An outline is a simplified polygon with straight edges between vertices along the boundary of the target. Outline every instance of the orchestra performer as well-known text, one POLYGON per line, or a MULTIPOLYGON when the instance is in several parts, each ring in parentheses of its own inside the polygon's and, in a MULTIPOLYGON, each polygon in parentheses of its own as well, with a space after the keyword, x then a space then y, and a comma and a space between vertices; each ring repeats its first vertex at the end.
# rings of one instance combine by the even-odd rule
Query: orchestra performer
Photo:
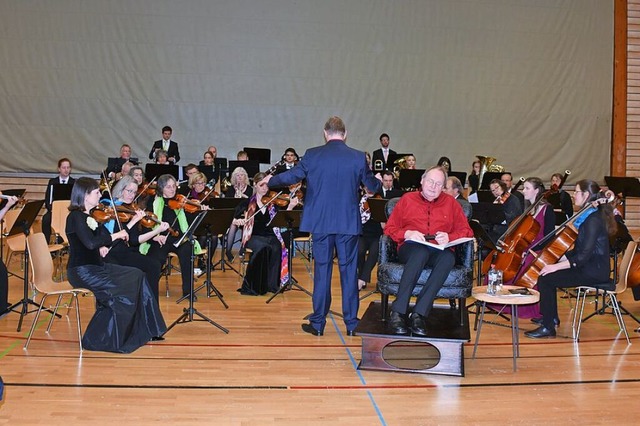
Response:
MULTIPOLYGON (((247 199, 252 196, 253 190, 251 186, 249 186, 249 179, 246 170, 242 167, 237 167, 232 173, 230 181, 232 186, 228 188, 226 193, 224 194, 226 198, 232 198, 247 199)), ((235 242, 238 226, 232 222, 227 233, 227 238, 226 255, 229 261, 233 261, 234 257, 232 251, 233 245, 235 242)))
POLYGON ((83 176, 75 184, 72 190, 66 229, 70 251, 67 269, 68 279, 74 288, 85 288, 91 291, 95 296, 97 308, 83 335, 82 342, 85 349, 111 352, 128 353, 132 352, 149 341, 161 339, 166 327, 156 299, 153 294, 144 272, 137 268, 118 265, 104 262, 101 255, 105 252, 105 247, 118 240, 128 240, 129 234, 125 229, 111 234, 91 216, 92 210, 99 204, 100 192, 97 182, 93 179, 83 176))
POLYGON ((416 157, 412 154, 410 154, 405 157, 406 163, 406 169, 413 170, 417 169, 416 168, 416 157))
MULTIPOLYGON (((245 274, 242 286, 238 291, 246 295, 262 295, 268 292, 277 292, 281 285, 285 285, 289 279, 287 245, 279 228, 269 225, 279 209, 274 202, 264 204, 269 201, 267 184, 261 180, 265 177, 265 173, 259 173, 254 176, 254 191, 247 203, 243 203, 238 206, 238 211, 243 217, 232 220, 235 227, 243 227, 243 248, 250 248, 252 252, 245 274)), ((287 210, 292 210, 298 203, 298 199, 294 197, 288 203, 287 210)))
POLYGON ((162 150, 167 153, 167 161, 171 164, 175 164, 180 161, 180 156, 179 152, 178 143, 172 140, 171 141, 172 132, 172 128, 169 126, 164 126, 162 129, 162 140, 155 141, 149 154, 149 159, 153 160, 155 158, 157 163, 158 152, 162 150))
POLYGON ((120 155, 114 163, 109 164, 105 170, 105 172, 110 179, 115 179, 117 173, 121 172, 122 166, 128 162, 134 165, 138 164, 131 159, 132 150, 129 144, 123 144, 120 149, 120 155))
POLYGON ((490 189, 494 197, 496 197, 494 204, 502 204, 504 209, 504 214, 505 218, 501 223, 493 224, 488 232, 494 241, 497 241, 504 233, 508 228, 508 226, 512 221, 523 213, 523 208, 518 199, 508 192, 506 184, 502 181, 494 178, 490 183, 490 189))
POLYGON ((358 189, 362 183, 371 191, 376 192, 380 189, 380 184, 366 164, 364 152, 348 147, 345 142, 347 135, 344 123, 341 118, 334 116, 328 119, 324 127, 325 145, 309 149, 295 167, 275 176, 270 175, 265 178, 271 188, 296 184, 307 179, 307 189, 300 231, 313 233, 314 267, 313 312, 309 319, 309 323, 302 324, 303 331, 316 336, 323 335, 327 317, 331 303, 331 281, 334 249, 338 256, 342 294, 343 319, 346 326, 347 335, 354 336, 358 320, 357 258, 358 240, 361 229, 361 220, 358 207, 359 200, 358 189))
POLYGON ((51 220, 52 208, 54 185, 74 185, 75 179, 70 176, 72 168, 71 161, 67 158, 61 158, 58 162, 58 176, 55 177, 49 180, 47 186, 45 193, 45 207, 47 211, 43 216, 41 224, 43 233, 47 242, 50 243, 51 233, 51 220))
POLYGON ((393 170, 395 161, 397 157, 397 153, 389 148, 390 140, 388 133, 382 133, 379 138, 380 142, 381 148, 374 150, 372 154, 373 168, 374 171, 393 170))
POLYGON ((570 194, 560 187, 563 179, 563 175, 559 173, 554 173, 551 177, 551 186, 555 185, 559 189, 557 194, 553 194, 549 198, 549 202, 552 204, 554 208, 561 210, 563 218, 562 221, 563 222, 573 216, 573 204, 570 194))
MULTIPOLYGON (((176 253, 178 257, 180 266, 182 282, 182 295, 187 297, 190 293, 191 279, 193 272, 191 268, 191 244, 182 244, 178 247, 174 247, 174 243, 178 241, 183 233, 188 229, 188 222, 183 208, 172 209, 170 205, 177 201, 173 198, 177 195, 177 183, 175 179, 172 175, 165 174, 160 176, 157 181, 157 191, 156 196, 152 204, 153 212, 160 221, 168 222, 173 230, 179 232, 177 236, 162 234, 157 235, 151 240, 140 245, 140 253, 153 257, 163 264, 165 263, 170 252, 176 253)), ((194 250, 196 255, 201 253, 201 246, 196 240, 194 250)))
POLYGON ((481 182, 479 180, 482 164, 478 159, 472 163, 472 169, 470 175, 469 173, 468 182, 470 190, 469 195, 474 193, 478 191, 481 182))
MULTIPOLYGON (((573 225, 578 227, 578 234, 573 246, 557 263, 544 266, 541 270, 537 282, 538 290, 540 294, 540 308, 542 315, 542 319, 537 318, 531 321, 541 324, 537 329, 525 332, 525 336, 532 338, 550 338, 556 336, 555 326, 559 323, 557 304, 557 289, 573 287, 580 285, 596 286, 604 290, 613 290, 616 286, 610 279, 610 256, 609 237, 615 234, 617 227, 611 204, 605 203, 596 207, 592 206, 587 209, 574 221, 573 225), (601 283, 610 283, 604 288, 601 283)), ((604 196, 600 192, 600 187, 595 181, 583 179, 577 183, 574 191, 575 205, 581 207, 604 196)))
MULTIPOLYGON (((119 231, 121 226, 129 233, 127 245, 120 239, 105 247, 107 251, 103 259, 107 262, 125 266, 135 267, 145 272, 149 285, 156 299, 159 300, 159 283, 162 265, 160 261, 151 257, 142 255, 139 251, 140 245, 168 229, 170 224, 163 222, 152 228, 143 228, 139 221, 148 214, 133 203, 138 189, 138 183, 130 176, 125 176, 114 185, 112 192, 114 204, 135 212, 127 222, 119 222, 115 219, 105 222, 103 226, 112 234, 119 231)), ((111 200, 107 199, 102 202, 111 208, 111 200)))

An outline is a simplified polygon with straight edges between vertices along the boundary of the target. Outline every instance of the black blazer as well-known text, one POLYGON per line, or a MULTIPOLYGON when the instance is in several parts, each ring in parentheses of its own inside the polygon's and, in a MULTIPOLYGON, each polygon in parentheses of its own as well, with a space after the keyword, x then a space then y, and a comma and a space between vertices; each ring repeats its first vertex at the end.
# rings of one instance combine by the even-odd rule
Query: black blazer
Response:
MULTIPOLYGON (((59 176, 56 176, 48 181, 48 182, 45 194, 45 206, 47 210, 51 211, 52 205, 52 187, 56 184, 60 184, 60 180, 59 176)), ((67 180, 67 185, 73 185, 75 181, 70 175, 67 180)))
POLYGON ((375 169, 376 160, 382 161, 383 163, 384 170, 393 170, 394 162, 397 158, 397 153, 389 148, 389 153, 388 158, 386 164, 384 164, 384 156, 381 148, 376 150, 372 154, 372 163, 371 165, 374 172, 379 171, 375 169))
MULTIPOLYGON (((170 139, 169 148, 167 152, 169 158, 174 157, 176 162, 171 162, 172 165, 180 161, 180 157, 177 143, 170 139)), ((153 146, 149 154, 149 159, 155 159, 155 154, 156 149, 162 149, 163 145, 163 141, 159 140, 154 142, 153 146)))

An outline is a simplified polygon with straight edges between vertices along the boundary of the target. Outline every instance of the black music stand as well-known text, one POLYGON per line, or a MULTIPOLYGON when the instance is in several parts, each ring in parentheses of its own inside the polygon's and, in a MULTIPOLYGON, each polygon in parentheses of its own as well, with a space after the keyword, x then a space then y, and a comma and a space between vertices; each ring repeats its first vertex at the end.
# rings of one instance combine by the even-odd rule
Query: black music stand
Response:
POLYGON ((485 172, 483 176, 482 182, 480 184, 479 189, 490 190, 490 182, 495 179, 500 180, 501 176, 507 172, 485 172))
POLYGON ((609 189, 613 191, 616 195, 621 193, 622 200, 622 204, 625 205, 627 197, 640 197, 640 179, 633 177, 623 177, 605 176, 605 181, 609 189))
POLYGON ((288 281, 284 284, 280 286, 278 290, 266 301, 267 304, 279 294, 294 287, 302 291, 311 297, 313 293, 311 293, 299 284, 297 280, 293 276, 292 265, 293 243, 293 229, 299 228, 301 219, 302 210, 279 210, 270 223, 271 226, 283 228, 284 227, 288 228, 291 233, 289 240, 288 255, 287 261, 288 265, 289 275, 288 281))
MULTIPOLYGON (((386 210, 385 211, 386 205, 389 200, 381 198, 369 198, 367 201, 369 206, 369 210, 371 215, 369 219, 381 223, 387 221, 386 210)), ((359 300, 363 300, 368 297, 376 293, 380 293, 379 292, 377 285, 365 295, 361 296, 359 300)))
POLYGON ((265 148, 258 148, 244 147, 244 150, 247 154, 249 160, 256 161, 262 164, 271 164, 271 149, 265 148))
MULTIPOLYGON (((199 237, 205 235, 207 243, 207 257, 213 257, 212 248, 212 241, 213 237, 224 233, 233 219, 234 213, 233 209, 206 210, 205 215, 199 226, 195 230, 195 235, 199 237)), ((197 277, 199 277, 206 274, 205 282, 194 291, 196 293, 205 287, 207 288, 207 298, 214 294, 217 296, 225 308, 228 309, 228 306, 224 300, 221 292, 214 285, 211 278, 211 272, 213 268, 209 260, 207 258, 205 271, 197 277)), ((224 261, 224 246, 223 244, 222 257, 222 261, 224 261)))
MULTIPOLYGON (((208 322, 222 331, 228 334, 228 330, 201 313, 196 309, 194 307, 194 277, 192 272, 191 274, 190 285, 189 304, 188 308, 184 308, 182 314, 168 327, 163 336, 177 324, 191 322, 200 320, 208 322), (200 319, 194 319, 194 316, 198 316, 200 319)), ((187 230, 178 241, 174 243, 175 248, 188 241, 191 246, 190 265, 190 270, 193 271, 196 256, 194 252, 196 237, 195 239, 194 232, 202 221, 206 214, 206 210, 197 215, 187 230)), ((180 299, 181 301, 184 297, 180 299)))
POLYGON ((398 183, 401 188, 405 188, 414 189, 421 187, 421 178, 425 171, 424 169, 401 169, 399 173, 398 183))
MULTIPOLYGON (((231 218, 224 222, 219 223, 223 228, 216 228, 221 230, 218 235, 222 235, 221 246, 221 258, 219 261, 212 265, 211 269, 215 270, 218 265, 220 265, 220 270, 224 272, 227 268, 233 270, 236 274, 241 275, 239 271, 234 268, 225 258, 225 253, 229 244, 227 236, 225 235, 234 217, 232 213, 231 218)), ((243 201, 247 201, 247 199, 225 198, 211 198, 209 205, 215 210, 230 210, 235 211, 235 208, 243 201)), ((233 247, 233 240, 231 243, 233 247)))
POLYGON ((260 170, 259 162, 252 160, 245 161, 229 161, 229 177, 237 167, 242 167, 246 171, 249 178, 252 179, 260 170))
POLYGON ((4 312, 0 313, 0 317, 11 311, 18 312, 16 309, 20 305, 20 318, 18 324, 17 331, 20 332, 24 316, 29 313, 28 308, 30 303, 38 308, 40 306, 29 298, 28 292, 29 290, 29 254, 26 239, 30 233, 30 228, 44 204, 44 200, 37 200, 26 203, 13 225, 7 236, 11 236, 23 233, 25 237, 24 270, 23 285, 23 299, 8 307, 4 312))
POLYGON ((145 166, 145 177, 148 182, 161 176, 161 175, 168 174, 172 175, 176 180, 180 180, 179 179, 180 166, 167 164, 161 164, 147 163, 145 166))
POLYGON ((465 185, 467 174, 466 172, 459 172, 449 171, 448 173, 447 171, 448 177, 457 177, 460 181, 463 186, 465 185))

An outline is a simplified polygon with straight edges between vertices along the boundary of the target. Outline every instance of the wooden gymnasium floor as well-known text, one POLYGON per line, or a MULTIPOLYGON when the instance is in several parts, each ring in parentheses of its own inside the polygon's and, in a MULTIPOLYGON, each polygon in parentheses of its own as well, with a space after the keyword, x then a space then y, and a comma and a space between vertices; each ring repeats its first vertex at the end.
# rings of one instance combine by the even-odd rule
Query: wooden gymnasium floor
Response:
MULTIPOLYGON (((231 331, 227 335, 205 322, 180 324, 168 333, 166 341, 150 344, 128 355, 84 351, 79 357, 73 320, 57 319, 50 335, 43 334, 47 317, 41 320, 28 352, 22 348, 34 314, 27 315, 22 332, 15 332, 19 315, 13 312, 0 319, 0 373, 6 385, 4 402, 0 403, 0 422, 11 424, 135 424, 213 424, 220 425, 279 424, 417 425, 424 424, 566 424, 635 423, 632 416, 640 396, 640 340, 633 319, 624 317, 633 339, 631 346, 619 335, 613 315, 598 316, 585 323, 579 345, 568 338, 538 341, 522 338, 518 372, 512 372, 510 329, 485 324, 477 359, 471 360, 472 342, 465 346, 465 378, 356 370, 360 357, 360 337, 347 337, 341 319, 329 316, 324 337, 314 337, 302 332, 299 326, 312 307, 310 298, 300 291, 289 291, 265 305, 266 297, 241 296, 236 290, 239 280, 234 272, 215 271, 213 280, 231 307, 226 311, 218 299, 200 296, 196 308, 231 331)), ((183 306, 174 303, 180 287, 178 274, 170 277, 171 298, 162 297, 161 308, 168 324, 180 315, 183 306)), ((570 300, 559 299, 562 323, 558 334, 570 335, 570 300)), ((303 259, 294 259, 294 275, 306 289, 313 288, 303 259)), ((21 295, 21 280, 10 277, 10 301, 17 301, 21 295)), ((624 306, 640 316, 640 302, 634 302, 629 291, 622 298, 624 306)), ((93 312, 92 299, 82 299, 81 310, 85 326, 93 312)), ((334 277, 334 309, 340 311, 338 281, 334 277)), ((362 303, 362 310, 377 297, 373 296, 362 303)), ((532 328, 527 321, 520 322, 523 329, 532 328)), ((17 260, 8 269, 20 270, 17 260)))

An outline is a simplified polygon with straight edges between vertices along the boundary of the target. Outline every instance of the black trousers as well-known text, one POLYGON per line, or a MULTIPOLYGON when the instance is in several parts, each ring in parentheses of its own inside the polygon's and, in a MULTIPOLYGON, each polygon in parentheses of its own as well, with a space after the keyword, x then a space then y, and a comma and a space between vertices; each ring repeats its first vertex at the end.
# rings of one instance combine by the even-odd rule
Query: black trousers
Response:
POLYGON ((444 283, 455 263, 455 254, 449 249, 440 250, 416 243, 405 242, 398 251, 399 261, 405 264, 396 299, 391 306, 392 310, 401 314, 407 313, 412 292, 424 267, 432 267, 431 273, 417 298, 413 311, 424 316, 428 316, 438 292, 444 283))
POLYGON ((8 271, 2 259, 0 259, 0 312, 4 311, 8 306, 8 271))
POLYGON ((358 278, 368 283, 371 282, 371 273, 378 261, 379 253, 379 244, 380 236, 360 236, 358 242, 358 258, 357 262, 358 278))
POLYGON ((174 243, 179 239, 176 237, 169 236, 165 244, 161 246, 155 241, 151 241, 151 245, 147 255, 158 260, 161 264, 165 263, 170 252, 177 254, 179 261, 182 279, 182 294, 185 295, 189 294, 191 290, 191 282, 193 271, 191 268, 191 244, 186 242, 176 248, 173 243, 174 243))

